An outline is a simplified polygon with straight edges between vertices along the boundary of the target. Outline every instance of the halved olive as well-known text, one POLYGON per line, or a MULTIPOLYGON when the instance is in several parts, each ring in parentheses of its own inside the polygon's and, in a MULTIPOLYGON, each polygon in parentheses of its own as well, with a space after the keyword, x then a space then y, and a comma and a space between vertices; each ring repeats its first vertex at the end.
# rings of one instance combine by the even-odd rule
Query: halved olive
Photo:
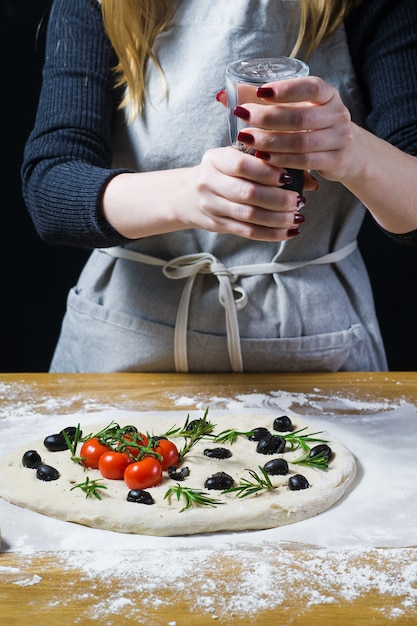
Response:
POLYGON ((151 494, 144 490, 136 489, 134 490, 130 490, 127 495, 127 501, 132 502, 148 505, 154 504, 153 498, 151 494))
POLYGON ((46 481, 53 481, 59 479, 60 475, 57 469, 53 467, 46 464, 40 464, 37 468, 36 477, 41 480, 46 481))
POLYGON ((252 441, 258 441, 261 439, 266 437, 271 434, 269 430, 267 428, 263 427, 256 427, 258 428, 254 428, 248 436, 248 439, 252 441))
POLYGON ((225 459, 230 458, 232 455, 232 451, 226 448, 218 447, 219 448, 214 448, 210 449, 210 448, 205 449, 203 453, 206 457, 210 458, 221 459, 225 459))
POLYGON ((290 490, 301 490, 306 489, 310 486, 308 481, 304 476, 300 474, 296 474, 296 475, 291 476, 288 481, 288 486, 290 490))
POLYGON ((234 485, 234 480, 231 476, 224 472, 217 472, 210 477, 205 480, 204 486, 205 488, 215 490, 225 490, 230 488, 234 485))
POLYGON ((270 434, 269 436, 261 439, 258 443, 256 450, 258 453, 265 454, 271 454, 282 453, 285 449, 286 442, 284 438, 276 436, 270 434))
POLYGON ((289 472, 288 464, 286 460, 281 458, 276 458, 278 459, 273 459, 267 462, 263 467, 266 473, 270 475, 285 475, 289 472))
POLYGON ((276 418, 275 419, 273 423, 273 428, 275 431, 282 432, 287 432, 292 431, 293 427, 291 419, 288 416, 284 415, 276 418))
POLYGON ((36 469, 41 463, 41 458, 37 451, 33 450, 28 450, 28 451, 24 453, 22 459, 22 463, 24 467, 32 469, 36 469))
POLYGON ((315 458, 319 456, 321 456, 327 460, 329 462, 331 458, 333 453, 330 447, 326 444, 320 444, 315 446, 311 449, 309 456, 311 458, 315 458))

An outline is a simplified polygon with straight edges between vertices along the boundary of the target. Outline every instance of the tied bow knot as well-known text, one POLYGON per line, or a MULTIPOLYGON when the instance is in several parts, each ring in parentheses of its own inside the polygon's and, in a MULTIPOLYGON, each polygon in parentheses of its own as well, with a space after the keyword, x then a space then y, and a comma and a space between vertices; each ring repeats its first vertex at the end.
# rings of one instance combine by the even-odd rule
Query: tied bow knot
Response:
POLYGON ((213 255, 206 253, 199 253, 178 257, 168 262, 163 266, 162 271, 166 277, 174 280, 187 278, 182 294, 177 313, 174 339, 176 367, 177 371, 188 372, 187 343, 186 338, 190 298, 195 279, 199 273, 215 275, 219 282, 219 301, 225 310, 228 349, 233 371, 239 372, 243 371, 237 311, 245 306, 247 302, 247 295, 243 288, 234 284, 238 277, 231 272, 213 255))

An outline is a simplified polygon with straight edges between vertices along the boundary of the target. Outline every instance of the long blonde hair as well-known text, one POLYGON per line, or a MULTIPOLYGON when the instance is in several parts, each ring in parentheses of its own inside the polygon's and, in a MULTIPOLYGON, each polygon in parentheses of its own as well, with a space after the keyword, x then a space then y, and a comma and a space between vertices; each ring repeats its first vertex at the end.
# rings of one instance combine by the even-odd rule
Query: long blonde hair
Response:
MULTIPOLYGON (((116 87, 125 87, 125 95, 121 103, 122 108, 129 104, 132 119, 141 111, 146 95, 146 67, 149 60, 155 63, 163 78, 163 73, 153 49, 155 39, 168 25, 173 14, 173 0, 101 0, 103 20, 106 31, 118 57, 118 62, 115 68, 116 76, 116 87)), ((300 23, 298 35, 290 55, 294 56, 302 50, 305 58, 319 45, 322 40, 335 30, 353 9, 364 0, 300 0, 300 23)))

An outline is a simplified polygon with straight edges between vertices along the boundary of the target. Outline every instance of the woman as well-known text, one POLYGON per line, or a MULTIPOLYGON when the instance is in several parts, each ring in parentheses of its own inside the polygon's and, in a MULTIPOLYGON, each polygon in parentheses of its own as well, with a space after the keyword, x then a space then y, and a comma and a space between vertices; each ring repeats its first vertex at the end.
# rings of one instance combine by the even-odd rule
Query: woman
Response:
POLYGON ((23 167, 24 195, 40 235, 47 241, 96 248, 71 294, 51 371, 220 371, 383 370, 387 368, 366 271, 355 241, 366 207, 385 231, 407 243, 417 241, 417 211, 413 181, 417 173, 416 45, 417 8, 411 0, 381 0, 316 2, 312 0, 142 1, 55 0, 49 22, 43 85, 35 127, 27 143, 23 167), (225 109, 216 100, 224 101, 225 65, 242 57, 273 57, 292 53, 308 61, 311 77, 266 84, 257 103, 246 103, 235 112, 248 126, 242 140, 256 152, 257 157, 230 148, 225 109), (287 168, 305 169, 305 195, 283 188, 288 179, 287 168))

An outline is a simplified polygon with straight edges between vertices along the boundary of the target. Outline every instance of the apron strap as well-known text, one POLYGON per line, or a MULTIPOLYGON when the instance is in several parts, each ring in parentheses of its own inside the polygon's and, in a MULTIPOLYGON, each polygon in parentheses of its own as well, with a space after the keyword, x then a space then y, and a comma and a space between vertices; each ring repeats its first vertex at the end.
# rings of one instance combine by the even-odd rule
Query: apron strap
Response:
POLYGON ((187 343, 187 334, 189 307, 191 295, 195 279, 198 274, 213 274, 219 281, 219 301, 225 310, 228 352, 233 372, 242 372, 243 368, 237 312, 246 305, 248 299, 245 290, 241 287, 235 284, 238 277, 287 272, 308 265, 318 265, 338 262, 352 253, 357 247, 358 242, 354 241, 337 250, 309 261, 276 263, 272 262, 258 264, 238 265, 227 268, 215 257, 209 253, 201 253, 179 256, 167 262, 161 259, 121 247, 105 248, 98 250, 113 257, 160 267, 167 278, 175 280, 187 279, 181 297, 176 318, 174 341, 174 351, 176 371, 181 372, 188 372, 187 343))

